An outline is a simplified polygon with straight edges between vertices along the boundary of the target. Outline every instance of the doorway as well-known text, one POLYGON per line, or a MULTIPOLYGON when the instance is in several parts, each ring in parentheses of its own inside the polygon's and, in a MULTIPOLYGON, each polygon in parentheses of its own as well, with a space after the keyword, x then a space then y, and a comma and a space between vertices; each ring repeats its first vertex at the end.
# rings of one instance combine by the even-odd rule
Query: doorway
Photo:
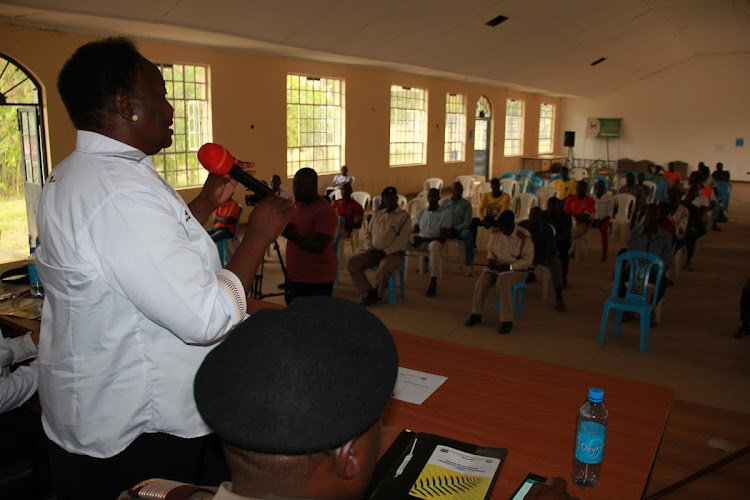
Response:
POLYGON ((474 175, 482 175, 489 180, 490 164, 491 134, 491 105, 486 96, 481 96, 477 102, 475 116, 474 157, 474 175))
POLYGON ((0 263, 24 260, 28 255, 30 245, 35 243, 38 234, 35 219, 35 210, 48 170, 41 93, 41 87, 36 79, 20 64, 0 52, 0 263))

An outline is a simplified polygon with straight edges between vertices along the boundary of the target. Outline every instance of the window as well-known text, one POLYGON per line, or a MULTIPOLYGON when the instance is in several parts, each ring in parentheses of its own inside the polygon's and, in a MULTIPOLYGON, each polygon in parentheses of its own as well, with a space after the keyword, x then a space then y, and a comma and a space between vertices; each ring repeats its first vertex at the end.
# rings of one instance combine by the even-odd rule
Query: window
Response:
POLYGON ((287 175, 291 177, 302 168, 311 168, 320 173, 338 172, 344 163, 344 80, 312 77, 289 74, 287 78, 287 175))
POLYGON ((542 103, 540 107, 539 139, 538 148, 538 154, 546 154, 553 153, 553 142, 554 128, 555 106, 552 104, 548 104, 542 103))
POLYGON ((163 63, 157 64, 164 78, 168 100, 174 109, 174 132, 172 145, 151 157, 153 163, 159 173, 174 187, 181 187, 204 184, 208 173, 198 162, 196 153, 202 144, 211 141, 210 109, 209 102, 209 71, 207 66, 163 63))
POLYGON ((518 100, 506 99, 506 120, 504 150, 504 156, 514 156, 521 155, 523 150, 524 114, 524 101, 518 100))
POLYGON ((389 166, 396 166, 426 163, 427 123, 427 90, 423 89, 391 85, 390 145, 389 166))
POLYGON ((450 94, 446 94, 446 111, 445 134, 444 157, 444 162, 457 162, 464 161, 466 117, 465 99, 464 95, 450 94))

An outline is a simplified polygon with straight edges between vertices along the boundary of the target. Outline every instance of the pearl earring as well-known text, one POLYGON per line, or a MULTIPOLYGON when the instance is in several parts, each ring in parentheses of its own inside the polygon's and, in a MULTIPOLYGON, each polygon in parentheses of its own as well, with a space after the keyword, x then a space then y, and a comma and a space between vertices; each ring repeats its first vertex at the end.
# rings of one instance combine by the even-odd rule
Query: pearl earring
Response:
POLYGON ((131 118, 131 119, 133 122, 137 122, 139 118, 137 114, 133 114, 131 118))

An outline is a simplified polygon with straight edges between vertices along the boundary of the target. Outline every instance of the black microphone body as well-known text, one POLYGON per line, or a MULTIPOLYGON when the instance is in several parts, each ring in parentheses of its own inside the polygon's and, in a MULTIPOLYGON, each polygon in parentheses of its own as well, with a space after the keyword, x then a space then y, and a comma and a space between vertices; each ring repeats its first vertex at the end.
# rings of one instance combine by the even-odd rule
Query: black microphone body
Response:
POLYGON ((274 194, 273 190, 268 186, 255 178, 236 165, 233 165, 229 171, 229 175, 241 184, 255 193, 259 199, 261 199, 274 194))

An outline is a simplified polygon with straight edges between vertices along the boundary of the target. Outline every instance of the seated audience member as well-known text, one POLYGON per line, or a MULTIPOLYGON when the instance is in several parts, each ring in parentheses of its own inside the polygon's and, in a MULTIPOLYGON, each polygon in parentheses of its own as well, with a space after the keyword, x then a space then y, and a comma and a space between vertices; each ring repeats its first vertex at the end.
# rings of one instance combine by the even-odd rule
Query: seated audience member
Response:
MULTIPOLYGON (((664 266, 661 283, 655 283, 655 271, 651 275, 651 282, 655 284, 658 303, 664 295, 666 287, 666 274, 672 262, 673 252, 672 236, 659 227, 659 210, 657 204, 648 204, 646 211, 644 224, 631 231, 627 246, 626 251, 643 251, 653 254, 662 259, 664 266)), ((629 272, 627 268, 623 268, 617 294, 623 298, 626 293, 626 280, 629 272)), ((629 314, 625 313, 622 319, 629 319, 633 317, 633 313, 629 314)), ((655 326, 655 321, 652 314, 651 323, 655 326)))
POLYGON ((576 181, 569 177, 569 167, 563 166, 560 171, 561 177, 552 182, 550 185, 558 190, 558 199, 565 201, 568 196, 572 195, 576 192, 577 186, 576 181))
POLYGON ((388 280, 395 270, 404 262, 404 252, 411 230, 411 220, 408 214, 398 206, 397 191, 395 187, 387 187, 383 191, 381 196, 384 204, 384 209, 375 212, 366 228, 364 240, 364 252, 353 256, 347 261, 347 268, 358 294, 365 294, 362 304, 367 305, 375 304, 382 300, 380 294, 387 286, 388 280), (372 286, 364 272, 371 267, 378 265, 375 275, 376 286, 372 286))
POLYGON ((27 366, 20 366, 14 372, 9 371, 10 366, 36 357, 38 353, 39 332, 27 332, 24 336, 12 338, 0 337, 0 414, 16 409, 28 400, 37 391, 38 383, 36 361, 27 366))
POLYGON ((676 188, 671 188, 668 192, 669 217, 675 227, 675 246, 674 251, 676 252, 684 246, 687 229, 690 215, 688 209, 680 203, 680 191, 676 188))
POLYGON ((342 189, 345 184, 352 182, 352 177, 348 175, 348 169, 346 165, 342 165, 340 173, 334 176, 332 181, 332 185, 325 189, 325 196, 328 197, 333 190, 338 189, 342 189))
MULTIPOLYGON (((587 182, 582 180, 577 183, 577 191, 575 196, 569 196, 564 203, 564 211, 570 214, 575 219, 576 224, 572 231, 572 237, 573 241, 586 235, 591 223, 592 217, 595 212, 595 200, 586 194, 587 188, 587 182)), ((575 248, 573 248, 573 253, 575 252, 575 248)))
POLYGON ((231 475, 231 482, 224 482, 212 497, 212 489, 176 484, 168 485, 159 480, 140 483, 119 498, 172 498, 163 495, 171 488, 189 489, 182 498, 213 498, 217 500, 274 498, 285 499, 359 500, 370 480, 379 456, 381 441, 381 414, 391 398, 398 371, 398 353, 387 327, 366 309, 349 301, 331 297, 299 298, 286 309, 267 309, 257 312, 230 332, 227 338, 206 357, 195 376, 194 393, 197 407, 202 417, 221 440, 231 475), (160 496, 137 495, 137 490, 165 486, 160 496), (204 492, 204 496, 187 497, 196 490, 204 492))
POLYGON ((214 212, 213 218, 214 226, 208 229, 208 232, 214 242, 227 238, 233 237, 240 214, 240 206, 236 201, 231 198, 226 202, 219 206, 214 212))
POLYGON ((412 247, 417 250, 428 251, 430 279, 426 294, 429 297, 435 296, 436 292, 439 273, 442 246, 446 240, 451 221, 450 213, 439 206, 439 189, 431 188, 428 193, 428 207, 419 210, 416 215, 414 226, 412 230, 413 234, 412 247))
POLYGON ((708 208, 708 199, 700 194, 702 186, 699 180, 695 180, 689 187, 683 198, 682 204, 689 212, 688 222, 685 237, 686 259, 683 265, 683 269, 689 271, 693 270, 691 263, 695 251, 697 240, 708 232, 703 219, 708 208))
POLYGON ((707 213, 712 230, 717 231, 722 231, 718 225, 719 211, 719 203, 717 197, 717 189, 716 182, 711 175, 709 167, 701 163, 698 173, 698 177, 702 183, 703 187, 701 194, 709 200, 708 212, 707 213))
POLYGON ((293 211, 284 233, 288 241, 286 250, 287 262, 287 281, 285 287, 285 298, 287 305, 298 296, 332 295, 337 268, 336 257, 333 250, 334 241, 339 222, 335 211, 325 199, 317 194, 317 174, 312 168, 302 168, 294 176, 293 185, 295 202, 293 211))
POLYGON ((291 193, 286 189, 281 186, 281 179, 279 175, 274 174, 271 179, 270 183, 270 187, 271 187, 275 195, 285 199, 292 199, 291 193))
POLYGON ((333 201, 332 205, 337 214, 345 219, 344 231, 344 236, 349 239, 353 230, 361 228, 364 214, 362 206, 355 200, 351 198, 352 190, 351 183, 346 183, 342 189, 342 198, 333 201))
POLYGON ((711 175, 715 182, 730 182, 730 173, 724 169, 723 163, 719 162, 716 164, 715 171, 711 175))
POLYGON ((593 197, 595 204, 593 219, 591 222, 591 227, 598 229, 600 233, 602 254, 601 255, 601 262, 607 261, 608 245, 608 232, 610 225, 610 215, 613 210, 614 201, 612 196, 607 193, 606 186, 603 180, 598 180, 594 185, 595 192, 593 197))
POLYGON ((670 217, 671 209, 671 205, 667 202, 661 202, 657 204, 658 208, 658 219, 659 221, 658 226, 664 230, 672 236, 674 242, 677 236, 677 232, 676 227, 670 217))
POLYGON ((548 200, 548 210, 543 213, 543 220, 554 227, 555 231, 559 258, 561 263, 563 288, 567 287, 567 279, 569 264, 569 253, 572 243, 572 218, 570 214, 562 210, 562 202, 558 199, 553 197, 548 200))
POLYGON ((502 212, 509 209, 511 200, 509 195, 501 191, 500 186, 500 182, 498 178, 494 178, 490 180, 491 191, 483 194, 480 200, 478 212, 478 218, 472 219, 471 229, 474 245, 476 248, 476 239, 478 226, 481 225, 488 229, 493 226, 496 220, 502 212))
POLYGON ((631 172, 626 173, 626 184, 620 187, 617 194, 629 194, 634 196, 636 201, 631 220, 630 229, 634 228, 643 212, 645 206, 647 202, 647 198, 648 190, 643 190, 644 186, 639 187, 635 182, 635 175, 631 172))
POLYGON ((670 162, 668 165, 668 171, 662 171, 661 174, 663 177, 667 178, 667 183, 670 188, 672 187, 679 186, 681 179, 681 174, 675 167, 674 163, 670 162))
POLYGON ((465 275, 470 277, 473 273, 474 243, 470 228, 472 221, 472 207, 470 202, 463 198, 463 185, 459 182, 455 182, 452 188, 452 196, 444 200, 440 203, 441 208, 450 213, 450 227, 448 230, 448 238, 460 240, 463 243, 465 252, 465 275))
POLYGON ((532 207, 529 213, 529 219, 519 223, 519 226, 527 230, 530 234, 533 242, 534 252, 534 264, 538 266, 543 266, 548 268, 552 277, 553 286, 556 294, 555 309, 561 312, 565 312, 566 308, 562 296, 562 270, 558 254, 557 245, 554 228, 549 224, 542 220, 542 211, 540 207, 532 207))
POLYGON ((490 237, 488 244, 488 263, 476 282, 472 302, 472 313, 464 324, 470 327, 480 323, 482 319, 481 313, 489 288, 496 283, 496 292, 500 300, 499 318, 500 322, 498 333, 505 334, 512 332, 514 312, 511 308, 512 300, 512 286, 523 281, 526 268, 534 262, 534 248, 531 236, 527 230, 515 224, 513 211, 505 210, 498 219, 497 226, 490 237))
POLYGON ((740 316, 741 326, 735 334, 735 338, 741 338, 750 334, 750 277, 742 290, 740 301, 740 316))

